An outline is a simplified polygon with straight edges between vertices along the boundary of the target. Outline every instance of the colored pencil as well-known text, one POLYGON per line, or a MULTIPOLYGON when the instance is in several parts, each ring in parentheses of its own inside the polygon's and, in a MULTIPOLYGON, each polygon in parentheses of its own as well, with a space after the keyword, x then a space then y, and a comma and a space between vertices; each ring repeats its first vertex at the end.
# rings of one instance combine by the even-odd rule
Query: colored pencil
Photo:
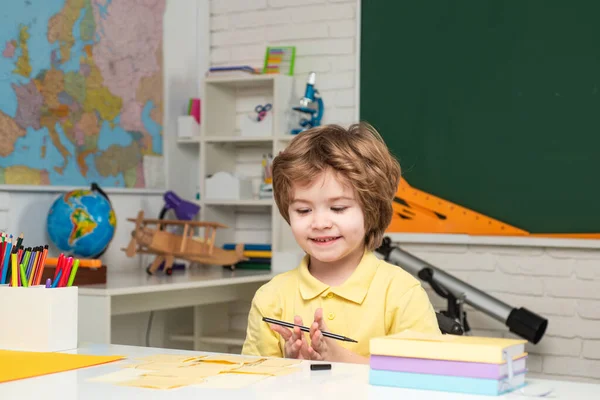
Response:
MULTIPOLYGON (((299 327, 301 331, 310 332, 310 328, 303 326, 274 319, 263 317, 262 320, 268 323, 274 324, 290 328, 299 327)), ((356 340, 340 335, 328 332, 322 331, 321 332, 325 338, 326 337, 338 340, 350 342, 358 343, 356 340)))
POLYGON ((69 275, 69 279, 67 285, 68 287, 72 286, 73 283, 79 266, 80 261, 79 259, 75 259, 73 267, 69 275))
POLYGON ((38 263, 37 276, 35 280, 35 284, 38 285, 40 284, 45 266, 45 262, 47 255, 48 249, 48 245, 45 245, 42 251, 42 253, 40 259, 38 263))

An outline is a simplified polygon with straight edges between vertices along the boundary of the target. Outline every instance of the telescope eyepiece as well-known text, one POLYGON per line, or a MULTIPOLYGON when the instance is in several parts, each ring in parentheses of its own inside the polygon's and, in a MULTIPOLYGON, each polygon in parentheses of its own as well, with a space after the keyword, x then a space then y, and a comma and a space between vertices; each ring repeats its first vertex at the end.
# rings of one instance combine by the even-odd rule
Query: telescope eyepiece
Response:
POLYGON ((522 307, 520 308, 514 308, 510 313, 506 321, 506 325, 510 331, 526 339, 532 343, 537 344, 543 336, 547 328, 548 320, 522 307))

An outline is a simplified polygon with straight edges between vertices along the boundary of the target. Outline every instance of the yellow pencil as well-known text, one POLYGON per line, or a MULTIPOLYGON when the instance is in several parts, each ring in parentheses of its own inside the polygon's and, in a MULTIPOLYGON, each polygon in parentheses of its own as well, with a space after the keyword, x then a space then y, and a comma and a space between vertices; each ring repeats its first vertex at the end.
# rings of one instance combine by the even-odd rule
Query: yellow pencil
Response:
POLYGON ((11 286, 13 287, 17 287, 18 285, 18 278, 19 268, 17 260, 17 254, 12 252, 11 257, 11 262, 12 260, 11 267, 11 286))

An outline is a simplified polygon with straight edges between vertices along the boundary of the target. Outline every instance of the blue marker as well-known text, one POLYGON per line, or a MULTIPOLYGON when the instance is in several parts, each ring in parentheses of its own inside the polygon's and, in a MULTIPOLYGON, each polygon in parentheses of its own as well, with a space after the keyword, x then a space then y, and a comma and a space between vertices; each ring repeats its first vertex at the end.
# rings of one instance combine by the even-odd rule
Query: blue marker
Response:
POLYGON ((61 277, 63 270, 61 269, 58 273, 56 278, 52 285, 52 288, 56 288, 59 281, 61 277))
POLYGON ((9 240, 6 245, 6 247, 3 266, 2 271, 2 277, 0 283, 1 284, 5 284, 6 282, 9 263, 10 255, 11 254, 12 242, 9 240))

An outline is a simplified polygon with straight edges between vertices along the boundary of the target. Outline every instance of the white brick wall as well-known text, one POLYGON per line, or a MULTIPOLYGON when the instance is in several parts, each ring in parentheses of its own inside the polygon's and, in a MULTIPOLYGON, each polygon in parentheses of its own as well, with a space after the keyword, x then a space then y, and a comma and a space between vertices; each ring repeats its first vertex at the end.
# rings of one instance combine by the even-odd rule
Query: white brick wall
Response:
POLYGON ((296 45, 295 89, 298 99, 303 94, 308 72, 313 71, 317 73, 317 88, 321 94, 326 108, 322 123, 336 123, 347 125, 356 121, 357 115, 356 109, 357 19, 357 0, 212 0, 210 21, 211 39, 210 57, 212 65, 248 64, 257 67, 262 66, 266 45, 296 45))
MULTIPOLYGON (((600 382, 600 250, 563 249, 492 246, 438 245, 403 245, 402 248, 497 298, 513 307, 524 307, 549 319, 549 326, 543 339, 536 345, 527 344, 526 349, 530 354, 528 365, 530 376, 550 378, 600 382)), ((478 311, 467 308, 467 317, 474 334, 486 336, 514 337, 503 324, 478 311)), ((447 304, 429 289, 431 301, 437 309, 447 304)))

